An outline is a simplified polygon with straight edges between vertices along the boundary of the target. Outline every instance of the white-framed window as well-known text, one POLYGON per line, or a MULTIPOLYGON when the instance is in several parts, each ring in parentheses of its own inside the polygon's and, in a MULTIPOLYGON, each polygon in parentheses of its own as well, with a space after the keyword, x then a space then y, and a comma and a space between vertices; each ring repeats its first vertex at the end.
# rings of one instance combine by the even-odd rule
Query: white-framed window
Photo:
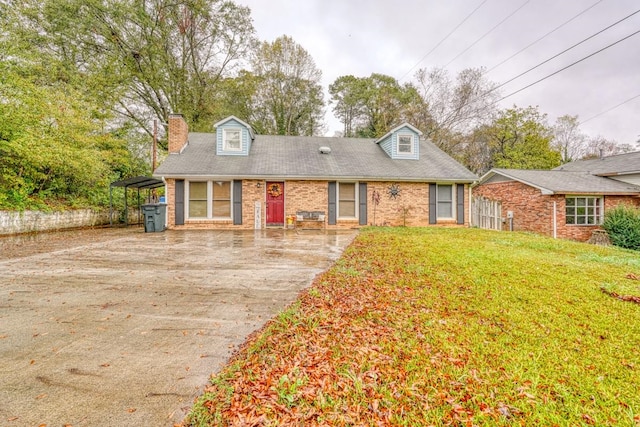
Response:
POLYGON ((186 199, 188 204, 186 208, 189 219, 222 219, 227 220, 232 218, 232 185, 231 181, 189 181, 187 187, 187 195, 186 199))
POLYGON ((189 195, 188 200, 188 214, 189 218, 207 218, 208 216, 207 208, 208 204, 207 196, 208 192, 207 190, 208 184, 206 181, 189 181, 188 192, 189 195))
POLYGON ((357 218, 357 183, 351 182, 338 182, 338 193, 337 197, 338 201, 338 205, 337 209, 338 213, 338 218, 357 218))
POLYGON ((241 151, 242 147, 241 138, 242 132, 240 128, 224 128, 223 131, 223 147, 224 151, 241 151))
POLYGON ((213 218, 224 218, 226 219, 231 218, 231 181, 214 181, 212 184, 212 212, 213 218))
POLYGON ((455 203, 454 202, 454 186, 451 184, 437 184, 436 189, 437 218, 442 219, 449 219, 454 218, 455 213, 454 210, 455 203))
POLYGON ((414 153, 414 138, 412 134, 397 134, 397 153, 401 155, 409 155, 414 153))
POLYGON ((567 196, 565 200, 566 204, 566 225, 598 225, 602 223, 603 201, 602 197, 592 196, 567 196))

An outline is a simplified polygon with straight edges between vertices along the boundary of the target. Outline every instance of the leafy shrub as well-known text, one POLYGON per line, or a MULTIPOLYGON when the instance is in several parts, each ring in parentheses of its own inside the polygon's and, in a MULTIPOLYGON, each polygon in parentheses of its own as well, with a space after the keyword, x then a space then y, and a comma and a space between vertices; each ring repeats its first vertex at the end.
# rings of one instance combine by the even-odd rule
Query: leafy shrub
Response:
POLYGON ((624 205, 622 205, 607 211, 604 218, 603 227, 608 233, 612 243, 617 246, 624 248, 636 250, 640 250, 640 209, 624 205))

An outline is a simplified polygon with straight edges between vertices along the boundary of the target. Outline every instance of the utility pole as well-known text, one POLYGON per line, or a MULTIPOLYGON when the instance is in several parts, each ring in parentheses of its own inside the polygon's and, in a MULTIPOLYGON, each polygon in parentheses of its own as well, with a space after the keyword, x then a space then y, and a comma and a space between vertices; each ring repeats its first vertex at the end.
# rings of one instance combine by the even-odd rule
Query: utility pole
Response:
POLYGON ((154 119, 153 139, 152 152, 152 173, 154 172, 157 166, 157 119, 154 119))
MULTIPOLYGON (((157 119, 154 119, 153 131, 152 154, 152 175, 155 170, 157 166, 157 119)), ((152 191, 153 202, 156 203, 157 201, 157 190, 155 187, 152 191)))

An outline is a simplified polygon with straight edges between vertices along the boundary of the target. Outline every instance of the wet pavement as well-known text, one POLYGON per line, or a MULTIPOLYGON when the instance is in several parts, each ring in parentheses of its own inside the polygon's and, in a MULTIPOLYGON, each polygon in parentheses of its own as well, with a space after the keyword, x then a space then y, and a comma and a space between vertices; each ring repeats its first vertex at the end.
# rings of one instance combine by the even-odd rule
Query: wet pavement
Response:
POLYGON ((0 238, 0 426, 170 426, 182 420, 194 400, 202 391, 212 372, 216 372, 248 335, 296 299, 297 294, 309 285, 316 275, 330 266, 355 236, 355 231, 311 231, 281 230, 240 231, 168 231, 161 233, 144 233, 140 228, 73 231, 0 238))

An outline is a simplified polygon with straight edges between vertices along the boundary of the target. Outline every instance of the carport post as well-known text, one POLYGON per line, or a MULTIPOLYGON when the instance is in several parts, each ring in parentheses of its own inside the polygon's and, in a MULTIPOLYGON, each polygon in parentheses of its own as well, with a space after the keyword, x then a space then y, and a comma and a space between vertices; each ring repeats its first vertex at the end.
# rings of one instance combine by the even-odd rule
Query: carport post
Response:
POLYGON ((112 196, 113 186, 110 185, 110 190, 109 194, 110 206, 109 212, 110 226, 111 228, 113 226, 112 215, 113 211, 112 200, 112 196))
POLYGON ((128 227, 128 213, 127 194, 127 188, 128 188, 125 184, 124 189, 124 213, 125 223, 125 227, 128 227))
POLYGON ((141 206, 140 199, 140 187, 138 187, 137 190, 138 208, 138 225, 140 225, 141 221, 141 213, 140 204, 141 206))

